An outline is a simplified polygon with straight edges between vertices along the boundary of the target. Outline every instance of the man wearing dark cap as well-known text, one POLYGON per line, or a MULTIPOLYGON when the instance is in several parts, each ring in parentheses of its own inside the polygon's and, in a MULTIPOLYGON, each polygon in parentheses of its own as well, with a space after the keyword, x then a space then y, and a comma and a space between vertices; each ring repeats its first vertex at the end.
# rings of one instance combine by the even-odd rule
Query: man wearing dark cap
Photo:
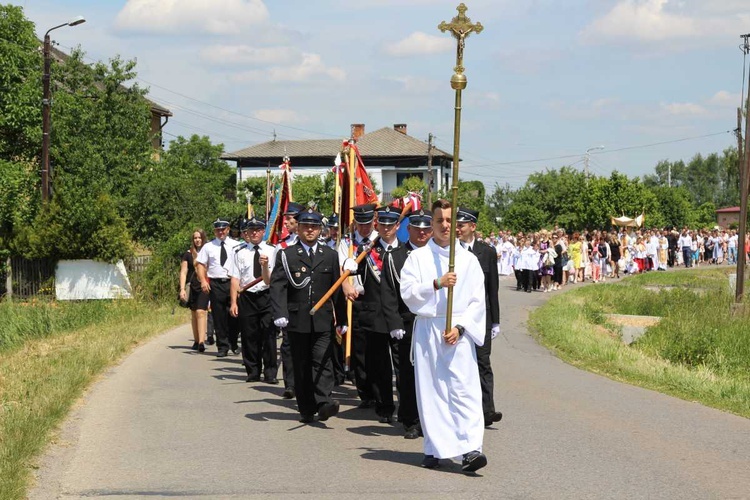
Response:
MULTIPOLYGON (((358 395, 361 401, 359 408, 371 408, 375 403, 375 397, 372 391, 372 385, 368 378, 366 367, 366 350, 367 338, 359 322, 360 313, 362 308, 362 300, 357 298, 364 291, 363 276, 354 276, 352 285, 348 280, 343 283, 342 290, 346 298, 353 301, 352 338, 351 369, 354 374, 358 395)), ((342 270, 349 255, 349 247, 353 246, 353 254, 355 258, 369 244, 378 237, 378 233, 374 230, 375 204, 364 204, 353 207, 355 226, 354 235, 341 238, 341 242, 338 248, 339 260, 342 270)))
POLYGON ((497 255, 495 250, 475 236, 479 213, 471 209, 459 207, 457 211, 457 233, 462 246, 477 257, 484 274, 486 314, 486 332, 483 346, 476 346, 478 366, 482 391, 482 402, 486 427, 502 419, 502 413, 495 410, 494 399, 494 378, 490 360, 492 340, 499 334, 499 280, 497 272, 497 255))
POLYGON ((229 269, 231 265, 230 256, 238 242, 228 236, 229 224, 227 220, 219 218, 214 223, 214 239, 202 247, 196 259, 196 272, 203 291, 209 293, 215 332, 218 357, 226 357, 230 349, 238 353, 237 336, 230 330, 229 319, 230 293, 230 282, 229 269))
POLYGON ((275 327, 286 329, 289 340, 294 374, 296 399, 302 423, 312 423, 317 412, 319 421, 324 421, 338 413, 339 403, 330 399, 334 381, 331 357, 332 353, 334 314, 342 335, 346 330, 346 305, 340 290, 336 291, 329 302, 325 303, 315 315, 310 315, 309 311, 332 286, 340 276, 340 269, 336 252, 318 241, 322 226, 322 216, 310 208, 298 213, 299 241, 294 245, 277 252, 276 261, 271 277, 271 304, 275 327))
POLYGON ((283 241, 279 242, 279 248, 286 248, 297 243, 298 239, 297 230, 298 223, 296 217, 305 208, 302 204, 294 202, 289 202, 286 210, 283 215, 284 217, 284 225, 289 234, 283 241))
POLYGON ((383 272, 381 280, 382 309, 390 335, 396 342, 394 365, 396 372, 396 382, 399 396, 398 421, 404 425, 406 439, 417 439, 421 433, 417 404, 414 369, 411 357, 412 332, 415 316, 402 301, 400 291, 400 275, 402 267, 411 251, 426 245, 432 234, 432 217, 430 213, 420 210, 409 215, 409 241, 387 254, 383 262, 383 272))
POLYGON ((381 423, 391 423, 395 408, 392 381, 393 377, 389 330, 385 320, 381 299, 381 277, 383 270, 383 263, 389 253, 400 246, 396 235, 400 213, 398 207, 384 206, 377 209, 377 225, 379 237, 378 242, 358 267, 357 276, 364 289, 364 293, 355 300, 359 305, 356 313, 359 327, 366 338, 365 345, 365 364, 366 380, 374 400, 376 413, 381 423))
POLYGON ((339 225, 339 220, 338 215, 334 213, 330 215, 327 219, 326 225, 328 229, 328 235, 326 239, 326 245, 333 249, 336 249, 337 239, 338 241, 339 225))
POLYGON ((247 375, 246 382, 258 382, 262 371, 266 383, 278 384, 277 375, 278 371, 277 360, 276 337, 271 313, 269 288, 272 264, 275 260, 275 248, 263 241, 266 224, 264 220, 253 217, 243 223, 242 234, 245 242, 235 247, 230 274, 231 278, 230 315, 239 318, 242 344, 242 356, 247 375))

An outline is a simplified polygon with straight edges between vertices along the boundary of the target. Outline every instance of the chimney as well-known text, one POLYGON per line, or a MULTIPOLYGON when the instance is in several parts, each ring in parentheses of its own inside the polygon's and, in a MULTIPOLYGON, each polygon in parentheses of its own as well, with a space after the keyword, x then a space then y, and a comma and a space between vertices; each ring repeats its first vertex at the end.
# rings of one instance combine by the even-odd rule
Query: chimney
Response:
POLYGON ((407 124, 394 124, 394 130, 401 133, 405 135, 407 135, 407 124))
POLYGON ((359 140, 365 133, 365 124, 351 124, 351 135, 354 140, 359 140))

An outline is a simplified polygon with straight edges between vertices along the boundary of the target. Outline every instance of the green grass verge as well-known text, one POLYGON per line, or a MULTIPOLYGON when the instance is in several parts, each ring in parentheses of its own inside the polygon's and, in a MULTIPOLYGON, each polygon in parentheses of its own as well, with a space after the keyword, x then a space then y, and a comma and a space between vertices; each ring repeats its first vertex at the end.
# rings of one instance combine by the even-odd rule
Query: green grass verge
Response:
POLYGON ((727 268, 709 268, 690 271, 646 274, 629 278, 615 284, 597 284, 584 287, 556 296, 530 314, 529 323, 532 331, 544 345, 570 364, 616 379, 724 410, 750 418, 750 316, 732 316, 730 312, 733 296, 728 287, 727 268), (618 326, 608 323, 606 314, 649 315, 663 318, 658 324, 648 328, 644 336, 629 347, 620 341, 618 326), (643 287, 658 287, 655 291, 643 287))
POLYGON ((2 342, 0 349, 0 499, 25 498, 34 461, 44 449, 53 431, 67 415, 71 407, 98 375, 119 360, 142 340, 189 320, 188 312, 180 308, 172 315, 172 307, 134 301, 94 301, 75 303, 53 303, 31 304, 6 303, 0 304, 0 338, 2 342))

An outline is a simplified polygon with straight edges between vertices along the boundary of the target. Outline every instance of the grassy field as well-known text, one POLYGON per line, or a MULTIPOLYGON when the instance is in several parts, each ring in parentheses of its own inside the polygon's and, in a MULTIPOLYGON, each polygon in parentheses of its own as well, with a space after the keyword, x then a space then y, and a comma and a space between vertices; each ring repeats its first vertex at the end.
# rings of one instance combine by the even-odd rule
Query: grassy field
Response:
POLYGON ((24 498, 35 459, 44 449, 52 433, 87 387, 107 368, 114 364, 144 339, 190 320, 187 311, 181 308, 173 312, 172 306, 162 306, 134 301, 93 301, 74 303, 40 303, 34 304, 0 303, 0 499, 24 498))
POLYGON ((570 364, 616 379, 694 401, 750 418, 750 315, 732 317, 730 309, 734 294, 728 289, 727 268, 712 268, 662 273, 654 272, 629 278, 617 283, 590 285, 556 296, 531 314, 529 324, 542 343, 570 364), (658 324, 648 328, 645 335, 629 347, 620 342, 619 327, 608 322, 605 314, 647 315, 663 317, 658 324))

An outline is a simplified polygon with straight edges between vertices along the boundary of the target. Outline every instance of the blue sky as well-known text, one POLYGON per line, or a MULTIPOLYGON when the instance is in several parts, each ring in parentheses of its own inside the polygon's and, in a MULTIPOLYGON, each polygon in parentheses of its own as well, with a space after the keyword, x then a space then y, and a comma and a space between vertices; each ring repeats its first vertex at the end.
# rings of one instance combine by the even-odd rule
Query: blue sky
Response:
MULTIPOLYGON (((409 135, 426 140, 430 132, 437 136, 437 147, 452 151, 454 93, 448 85, 455 59, 455 42, 436 27, 456 15, 457 0, 197 0, 18 0, 41 35, 50 27, 82 14, 88 20, 84 25, 56 30, 52 37, 63 51, 79 44, 92 60, 117 56, 138 61, 139 84, 150 88, 150 97, 175 113, 164 131, 173 135, 205 134, 231 151, 273 138, 274 131, 280 139, 348 137, 350 123, 365 123, 367 131, 407 122, 409 135)), ((531 172, 572 164, 581 169, 583 153, 590 147, 605 146, 591 155, 590 172, 602 176, 616 170, 633 177, 651 173, 659 159, 687 160, 696 153, 719 152, 737 142, 729 131, 735 128, 742 81, 741 33, 750 33, 750 10, 747 0, 466 0, 469 17, 484 24, 484 32, 467 40, 465 63, 469 85, 464 92, 461 179, 480 179, 490 188, 496 183, 521 186, 531 172)))

